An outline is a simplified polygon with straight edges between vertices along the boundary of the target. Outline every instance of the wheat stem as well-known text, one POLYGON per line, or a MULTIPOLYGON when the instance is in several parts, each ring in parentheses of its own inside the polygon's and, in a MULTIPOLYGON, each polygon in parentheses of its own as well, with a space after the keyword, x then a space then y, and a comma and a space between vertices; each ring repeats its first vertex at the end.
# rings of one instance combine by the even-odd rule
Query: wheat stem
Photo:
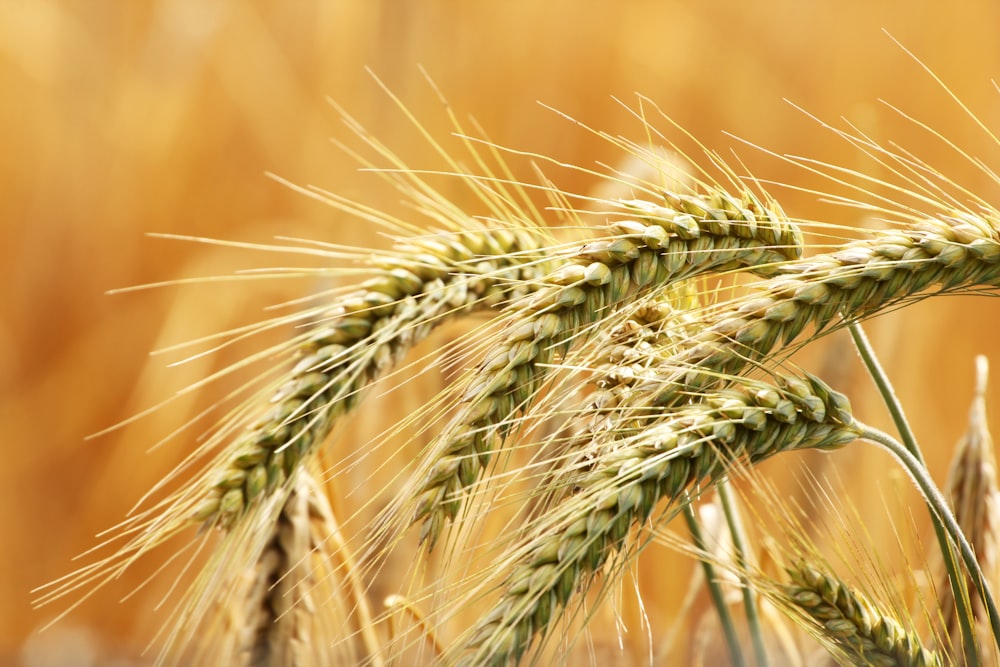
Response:
POLYGON ((861 437, 885 448, 901 462, 922 493, 932 511, 941 522, 958 549, 973 584, 987 608, 989 621, 996 646, 1000 650, 1000 614, 975 554, 949 507, 944 497, 934 484, 926 470, 916 457, 903 445, 890 436, 870 426, 855 421, 855 427, 859 429, 861 437))
MULTIPOLYGON (((924 461, 920 447, 890 380, 881 365, 873 348, 861 325, 857 322, 851 322, 848 327, 856 348, 888 409, 904 446, 923 467, 924 461)), ((954 601, 954 611, 960 626, 964 653, 967 664, 974 666, 980 664, 974 629, 973 611, 967 594, 956 594, 954 601)), ((959 571, 955 553, 946 531, 936 513, 931 511, 931 519, 948 578, 952 589, 957 592, 967 591, 966 581, 959 571)))
MULTIPOLYGON (((734 667, 744 667, 745 663, 738 635, 716 575, 714 566, 709 558, 699 558, 704 574, 707 587, 720 622, 732 662, 734 667)), ((706 553, 707 547, 690 496, 684 494, 680 504, 681 512, 690 531, 695 548, 701 553, 706 553)))

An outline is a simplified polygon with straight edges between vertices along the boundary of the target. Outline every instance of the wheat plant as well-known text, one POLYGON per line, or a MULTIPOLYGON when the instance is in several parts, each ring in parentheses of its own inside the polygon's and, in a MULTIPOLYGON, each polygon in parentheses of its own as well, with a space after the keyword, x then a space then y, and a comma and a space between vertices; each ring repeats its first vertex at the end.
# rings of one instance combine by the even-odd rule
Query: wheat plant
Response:
MULTIPOLYGON (((760 182, 707 151, 689 157, 650 117, 677 131, 648 99, 635 106, 645 143, 597 133, 644 167, 643 172, 571 167, 618 191, 614 196, 568 191, 544 173, 565 166, 536 155, 536 180, 514 176, 503 149, 473 136, 451 115, 461 155, 423 135, 450 167, 444 174, 413 169, 345 113, 364 150, 347 153, 406 198, 411 218, 314 188, 296 188, 358 223, 379 226, 391 240, 385 249, 286 241, 257 250, 321 258, 325 265, 313 273, 338 285, 303 297, 291 313, 217 337, 217 350, 259 332, 287 328, 292 336, 209 380, 261 363, 268 368, 233 395, 233 408, 130 517, 110 533, 106 554, 37 592, 40 606, 72 599, 68 611, 153 551, 184 562, 193 575, 178 582, 177 605, 154 644, 158 663, 259 665, 404 664, 499 665, 578 660, 587 655, 587 628, 603 605, 613 605, 645 547, 710 488, 789 451, 837 451, 862 438, 881 443, 903 460, 932 507, 947 573, 936 587, 934 630, 926 641, 948 638, 948 644, 928 649, 907 619, 896 618, 809 561, 795 563, 769 580, 751 571, 745 552, 734 561, 744 587, 757 588, 801 630, 819 638, 840 663, 935 665, 993 655, 998 619, 993 617, 995 464, 984 452, 985 409, 980 406, 949 487, 958 522, 932 489, 915 445, 908 451, 856 419, 843 392, 791 363, 791 354, 828 333, 937 293, 987 291, 1000 286, 1000 212, 904 150, 882 147, 856 131, 840 134, 892 175, 885 179, 857 174, 854 194, 829 195, 885 220, 887 229, 864 232, 788 217, 760 182), (388 388, 422 354, 433 368, 454 368, 450 386, 395 428, 345 454, 335 445, 337 427, 370 396, 388 388), (426 350, 436 330, 453 321, 472 322, 442 351, 426 350), (385 488, 352 488, 355 469, 380 469, 385 488), (450 200, 440 178, 471 193, 475 212, 450 200)), ((755 596, 744 596, 759 667, 768 658, 755 596)), ((846 169, 798 158, 786 158, 843 186, 846 169)), ((729 634, 732 660, 744 664, 735 632, 729 634)))

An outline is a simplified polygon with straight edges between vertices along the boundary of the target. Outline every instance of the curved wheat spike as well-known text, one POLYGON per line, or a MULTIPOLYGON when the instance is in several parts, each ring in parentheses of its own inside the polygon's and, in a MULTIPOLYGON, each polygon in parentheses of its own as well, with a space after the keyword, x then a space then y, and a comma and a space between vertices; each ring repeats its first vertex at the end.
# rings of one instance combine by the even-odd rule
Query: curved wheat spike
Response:
MULTIPOLYGON (((395 254, 379 255, 368 252, 369 261, 382 266, 379 276, 362 284, 362 289, 325 309, 320 322, 282 348, 299 357, 270 398, 264 400, 265 412, 255 419, 252 415, 255 397, 232 413, 208 442, 220 450, 195 477, 170 496, 119 525, 117 539, 125 540, 115 553, 86 566, 66 578, 51 584, 35 603, 45 604, 81 588, 92 590, 123 572, 138 558, 183 531, 200 523, 231 529, 246 516, 266 506, 328 434, 336 419, 356 405, 360 392, 395 365, 409 349, 446 318, 495 305, 536 271, 539 235, 511 228, 480 229, 464 233, 415 238, 397 245, 395 254)), ((198 451, 181 466, 191 467, 198 451)), ((257 517, 249 517, 249 525, 257 525, 257 517)))
POLYGON ((301 357, 270 401, 273 407, 229 449, 229 464, 217 471, 213 489, 196 511, 194 519, 230 525, 258 495, 276 489, 327 435, 335 420, 356 405, 364 388, 398 364, 412 346, 424 339, 445 317, 465 314, 477 308, 490 307, 506 297, 511 284, 531 279, 538 239, 519 230, 503 228, 412 239, 395 247, 392 253, 372 260, 383 274, 362 283, 358 291, 338 301, 324 314, 321 323, 298 342, 301 357))
POLYGON ((650 409, 679 403, 688 396, 708 390, 719 382, 719 378, 739 375, 747 365, 764 359, 777 347, 790 344, 810 325, 818 333, 839 318, 856 319, 870 316, 936 285, 940 291, 968 290, 978 286, 1000 286, 1000 236, 995 219, 959 213, 950 218, 929 218, 912 228, 876 233, 870 238, 847 243, 838 250, 782 264, 780 274, 755 284, 749 293, 708 312, 701 331, 636 385, 629 401, 643 406, 634 411, 619 411, 613 427, 619 430, 630 421, 639 426, 650 409))
POLYGON ((812 622, 806 625, 814 636, 845 664, 866 665, 877 667, 942 667, 944 659, 937 653, 926 649, 915 635, 904 630, 900 623, 876 608, 863 596, 832 575, 820 571, 802 561, 787 570, 792 582, 779 594, 773 594, 782 606, 796 610, 812 622))
POLYGON ((528 409, 546 374, 547 366, 595 323, 612 315, 623 303, 666 288, 679 281, 710 271, 722 272, 743 267, 766 276, 783 262, 801 255, 802 233, 779 212, 764 207, 748 193, 739 200, 719 190, 701 197, 666 193, 664 206, 636 199, 623 204, 634 219, 609 224, 607 237, 592 241, 560 260, 560 266, 540 280, 534 293, 511 302, 496 344, 477 369, 469 386, 463 392, 459 414, 444 430, 422 484, 418 488, 414 520, 423 522, 421 537, 433 548, 446 522, 458 515, 462 490, 474 484, 491 459, 497 440, 503 443, 518 414, 528 409))
MULTIPOLYGON (((56 620, 92 595, 101 586, 124 573, 136 560, 196 527, 219 527, 243 539, 224 538, 234 564, 256 563, 277 518, 297 469, 310 458, 340 417, 356 405, 362 391, 388 372, 418 342, 443 321, 478 310, 492 310, 506 300, 530 290, 539 277, 549 272, 546 249, 555 243, 518 183, 504 180, 485 170, 485 158, 474 156, 484 174, 471 173, 434 143, 455 170, 449 175, 467 187, 492 217, 476 218, 426 182, 419 171, 408 168, 393 152, 371 139, 360 125, 348 122, 391 167, 380 169, 358 155, 358 159, 396 187, 413 206, 413 220, 404 220, 337 195, 310 188, 295 188, 359 220, 378 225, 394 234, 397 243, 387 251, 353 249, 315 242, 300 250, 336 260, 353 260, 372 276, 351 293, 332 289, 333 301, 230 333, 237 340, 259 330, 292 324, 306 328, 285 343, 261 352, 205 380, 201 385, 258 361, 286 367, 266 374, 273 382, 232 410, 178 468, 168 474, 144 500, 139 511, 108 532, 111 536, 98 547, 114 551, 37 590, 36 605, 41 606, 75 593, 80 595, 56 620), (146 503, 160 491, 167 497, 146 503), (180 488, 172 491, 168 482, 178 482, 180 488)), ((203 612, 217 591, 213 586, 225 572, 207 575, 187 594, 189 608, 203 612)), ((204 529, 190 546, 180 546, 172 558, 181 558, 206 547, 213 539, 204 529)), ((224 557, 211 562, 223 570, 231 565, 224 557)), ((350 272, 337 268, 318 271, 333 276, 350 272)))
POLYGON ((570 476, 573 491, 548 510, 531 530, 528 540, 513 556, 496 605, 479 619, 451 657, 463 665, 504 665, 516 662, 553 625, 576 593, 587 589, 593 578, 619 552, 627 551, 630 531, 653 517, 653 511, 661 499, 676 500, 692 483, 716 479, 740 458, 755 463, 783 450, 804 448, 833 449, 854 440, 857 434, 846 398, 811 377, 795 384, 810 389, 805 396, 774 385, 734 378, 734 387, 719 394, 707 394, 702 402, 675 408, 662 422, 619 443, 597 446, 592 464, 570 476))

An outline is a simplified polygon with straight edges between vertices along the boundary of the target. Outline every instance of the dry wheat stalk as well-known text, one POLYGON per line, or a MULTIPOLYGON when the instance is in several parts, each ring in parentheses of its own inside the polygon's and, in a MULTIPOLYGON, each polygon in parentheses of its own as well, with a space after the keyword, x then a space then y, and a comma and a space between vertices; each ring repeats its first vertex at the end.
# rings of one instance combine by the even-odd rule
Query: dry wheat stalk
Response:
POLYGON ((678 407, 660 423, 614 446, 594 446, 595 458, 590 465, 572 475, 572 493, 559 500, 532 529, 527 543, 517 551, 516 562, 503 584, 499 603, 476 623, 462 648, 472 652, 461 658, 464 665, 502 665, 516 662, 538 637, 551 628, 574 594, 588 586, 591 578, 611 561, 615 552, 627 549, 627 538, 632 528, 645 522, 661 499, 676 500, 689 486, 701 480, 719 479, 740 458, 755 463, 780 451, 802 448, 835 449, 857 437, 847 399, 811 377, 793 382, 797 389, 810 388, 805 396, 777 385, 736 380, 733 388, 703 397, 703 402, 678 407))
MULTIPOLYGON (((977 373, 975 395, 969 413, 968 428, 957 444, 945 485, 944 492, 963 532, 969 539, 989 584, 997 585, 1000 565, 997 550, 997 539, 1000 534, 1000 490, 997 485, 996 462, 992 438, 988 425, 986 406, 987 373, 988 366, 985 356, 977 357, 977 373)), ((946 637, 951 638, 951 646, 961 646, 961 636, 956 615, 955 596, 946 573, 938 574, 936 587, 941 618, 946 637)), ((966 590, 971 597, 973 614, 981 626, 986 613, 978 593, 967 576, 966 590)), ((988 627, 979 629, 989 633, 988 627)))
POLYGON ((513 301, 496 344, 479 366, 462 395, 462 410, 441 435, 438 451, 417 493, 415 521, 423 521, 422 536, 433 547, 447 521, 455 518, 459 508, 461 491, 472 485, 487 466, 497 441, 503 442, 515 422, 516 415, 527 408, 545 376, 545 368, 559 351, 564 352, 587 327, 615 312, 622 303, 708 271, 720 272, 745 267, 758 274, 769 275, 783 262, 801 256, 802 233, 780 213, 759 203, 748 191, 739 200, 717 189, 702 197, 667 193, 663 206, 640 200, 625 201, 625 208, 638 219, 611 223, 606 237, 590 242, 559 261, 561 265, 543 279, 534 294, 513 301))
POLYGON ((785 604, 800 610, 814 622, 813 633, 821 642, 830 647, 832 654, 844 664, 884 667, 912 666, 917 667, 940 667, 943 663, 940 655, 924 648, 916 636, 905 631, 897 621, 876 609, 868 600, 835 577, 820 571, 802 561, 787 569, 793 583, 784 588, 785 604))

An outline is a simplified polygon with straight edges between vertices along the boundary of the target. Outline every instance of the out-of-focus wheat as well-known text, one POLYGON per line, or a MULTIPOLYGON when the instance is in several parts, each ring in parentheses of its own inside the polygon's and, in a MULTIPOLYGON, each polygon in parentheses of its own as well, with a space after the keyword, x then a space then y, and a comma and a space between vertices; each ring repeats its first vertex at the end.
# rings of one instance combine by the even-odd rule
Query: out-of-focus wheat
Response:
MULTIPOLYGON (((988 373, 988 363, 986 357, 981 356, 976 359, 976 378, 975 393, 970 410, 967 430, 956 446, 944 491, 964 534, 968 537, 990 586, 995 589, 1000 581, 997 541, 1000 530, 1000 492, 997 485, 995 452, 988 422, 986 396, 988 373)), ((941 622, 952 646, 958 646, 961 636, 955 609, 955 594, 946 574, 940 573, 936 581, 936 589, 940 605, 941 622)), ((966 592, 970 597, 979 632, 987 637, 989 631, 982 602, 970 579, 966 579, 966 592)))

